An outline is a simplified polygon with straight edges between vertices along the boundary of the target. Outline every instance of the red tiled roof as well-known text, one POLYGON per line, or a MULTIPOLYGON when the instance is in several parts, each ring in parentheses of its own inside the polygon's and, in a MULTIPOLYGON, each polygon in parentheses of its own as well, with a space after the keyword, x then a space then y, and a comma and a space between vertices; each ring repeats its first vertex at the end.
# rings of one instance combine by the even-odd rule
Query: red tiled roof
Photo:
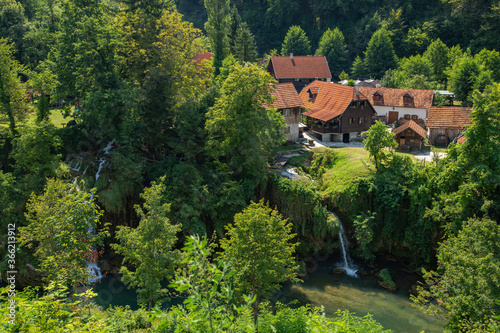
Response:
POLYGON ((366 97, 361 94, 358 98, 355 94, 354 87, 341 85, 322 81, 314 81, 304 88, 299 95, 304 105, 309 111, 305 112, 304 115, 324 121, 327 121, 336 117, 342 114, 350 104, 353 99, 366 100, 366 97), (316 96, 310 99, 309 89, 316 91, 316 87, 318 92, 316 96))
POLYGON ((425 138, 427 137, 425 129, 412 120, 410 120, 410 121, 401 126, 400 126, 394 130, 394 134, 398 134, 409 128, 416 132, 417 134, 423 138, 425 138))
POLYGON ((276 79, 296 79, 309 78, 313 79, 318 78, 332 78, 326 58, 323 56, 293 56, 293 60, 288 56, 284 56, 282 57, 271 57, 269 66, 273 67, 276 79))
POLYGON ((387 88, 359 87, 360 92, 367 96, 373 106, 388 106, 407 107, 422 108, 429 109, 432 105, 434 93, 433 90, 402 89, 387 88), (403 96, 407 94, 413 97, 413 103, 410 107, 407 103, 403 103, 403 96), (373 96, 376 91, 383 97, 378 101, 374 101, 373 96))
POLYGON ((276 109, 281 109, 299 107, 303 107, 303 104, 293 84, 291 83, 283 83, 279 84, 276 84, 274 92, 271 93, 271 95, 276 97, 276 100, 274 100, 273 105, 276 109))
POLYGON ((212 56, 213 58, 213 53, 209 52, 204 52, 206 53, 201 53, 195 56, 194 59, 196 62, 201 63, 203 59, 204 60, 211 60, 212 56))
POLYGON ((455 107, 451 106, 445 107, 438 107, 434 106, 429 109, 427 114, 426 125, 429 128, 453 128, 462 129, 466 125, 471 123, 469 116, 473 109, 469 107, 455 107))
POLYGON ((457 143, 460 144, 465 142, 466 141, 466 137, 467 136, 463 135, 457 139, 457 143))

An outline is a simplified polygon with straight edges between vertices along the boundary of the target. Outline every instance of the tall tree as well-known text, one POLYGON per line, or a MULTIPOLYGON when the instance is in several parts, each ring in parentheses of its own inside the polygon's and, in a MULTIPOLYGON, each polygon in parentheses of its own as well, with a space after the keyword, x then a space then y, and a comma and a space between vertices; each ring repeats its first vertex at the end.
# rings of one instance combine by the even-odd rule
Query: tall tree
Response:
POLYGON ((265 178, 268 158, 273 148, 283 140, 282 130, 284 125, 284 120, 273 107, 266 109, 264 105, 272 105, 271 93, 273 78, 259 67, 252 65, 248 66, 234 65, 221 88, 221 96, 207 114, 206 128, 210 137, 207 143, 209 152, 213 157, 226 163, 239 179, 245 178, 251 180, 255 185, 265 178))
POLYGON ((481 66, 482 65, 484 70, 491 71, 492 79, 496 82, 500 82, 500 53, 495 50, 490 50, 484 49, 474 56, 481 66))
POLYGON ((368 131, 364 132, 367 136, 363 142, 371 157, 374 159, 376 168, 379 169, 380 163, 387 158, 387 154, 382 149, 387 148, 395 149, 397 146, 397 144, 393 137, 393 133, 389 132, 387 126, 378 120, 374 125, 372 125, 368 131))
POLYGON ((21 61, 23 57, 23 47, 24 49, 23 39, 27 26, 27 20, 25 16, 24 9, 21 3, 15 0, 0 0, 0 37, 9 39, 15 44, 14 54, 17 60, 21 61))
POLYGON ((50 179, 47 183, 43 194, 39 196, 32 194, 27 206, 26 218, 29 224, 25 227, 20 228, 20 244, 29 248, 35 247, 34 254, 40 261, 40 269, 48 281, 56 281, 68 287, 84 282, 93 275, 86 266, 87 260, 92 256, 94 244, 100 246, 107 233, 105 229, 101 229, 94 233, 89 232, 90 228, 97 230, 97 225, 102 212, 98 207, 90 194, 79 190, 72 184, 65 183, 60 180, 50 179))
POLYGON ((450 89, 454 92, 457 99, 462 102, 462 105, 465 106, 471 105, 472 93, 477 79, 480 74, 481 70, 479 65, 477 61, 471 57, 467 57, 460 60, 459 62, 455 63, 449 72, 449 77, 448 82, 450 89))
POLYGON ((210 43, 211 50, 214 54, 214 59, 213 61, 215 69, 215 75, 218 75, 223 60, 227 55, 229 51, 229 41, 228 37, 230 24, 230 13, 229 0, 205 0, 205 6, 207 13, 208 19, 205 24, 205 28, 207 32, 210 43))
POLYGON ((237 36, 233 48, 234 56, 241 62, 255 62, 257 58, 257 53, 256 46, 253 35, 249 29, 247 23, 242 23, 237 33, 237 36))
POLYGON ((352 75, 351 75, 353 78, 360 79, 366 78, 367 74, 366 68, 363 59, 360 58, 362 57, 357 56, 352 65, 351 71, 352 75))
POLYGON ((281 55, 283 56, 287 56, 291 53, 298 56, 305 56, 310 55, 311 50, 310 46, 310 42, 304 30, 299 26, 291 26, 288 31, 284 39, 282 46, 281 55))
POLYGON ((494 317, 500 313, 498 306, 494 301, 500 297, 500 227, 496 222, 489 220, 472 219, 466 222, 462 230, 455 236, 449 238, 440 245, 437 256, 439 268, 435 271, 424 272, 424 278, 429 288, 419 287, 419 296, 411 298, 432 314, 438 315, 447 319, 447 328, 455 332, 489 331, 488 327, 494 321, 494 317), (434 299, 440 300, 440 304, 434 304, 434 299))
POLYGON ((398 60, 393 47, 391 39, 388 32, 383 27, 374 33, 368 44, 365 54, 365 65, 369 75, 375 78, 381 78, 387 70, 395 68, 398 60))
POLYGON ((13 58, 13 45, 8 43, 6 39, 0 38, 0 115, 6 116, 9 122, 9 126, 12 136, 16 136, 16 121, 24 119, 27 115, 28 110, 27 97, 27 93, 25 87, 18 76, 20 72, 24 71, 24 67, 20 65, 18 61, 13 58))
POLYGON ((341 72, 345 70, 347 65, 347 52, 344 35, 338 28, 333 29, 335 30, 328 29, 322 36, 315 54, 317 56, 325 56, 329 66, 331 72, 334 77, 338 78, 341 72))
POLYGON ((280 284, 288 280, 297 281, 295 274, 298 267, 293 258, 293 254, 297 244, 291 241, 295 235, 291 233, 292 225, 282 218, 278 211, 271 209, 263 200, 258 203, 252 203, 245 210, 234 217, 234 224, 228 228, 228 238, 221 240, 221 246, 224 251, 222 255, 223 260, 232 264, 236 272, 236 286, 240 293, 256 295, 256 300, 253 304, 255 321, 257 319, 259 302, 269 297, 271 293, 280 288, 280 284))
POLYGON ((449 66, 448 48, 440 39, 436 39, 428 46, 426 52, 425 50, 424 57, 427 58, 431 62, 433 71, 434 77, 438 82, 444 82, 446 79, 445 69, 449 66))
POLYGON ((139 304, 147 304, 151 311, 154 302, 158 303, 165 297, 167 290, 161 287, 161 282, 173 276, 174 266, 180 259, 179 253, 173 249, 177 239, 176 235, 180 230, 180 225, 172 225, 167 215, 171 206, 164 201, 162 192, 165 190, 164 177, 157 182, 152 182, 150 188, 146 188, 141 196, 145 201, 142 208, 136 204, 135 208, 140 220, 137 229, 121 226, 117 232, 116 236, 120 243, 113 244, 113 248, 124 257, 123 263, 129 263, 136 268, 133 272, 124 266, 120 269, 124 282, 130 286, 137 288, 139 304))

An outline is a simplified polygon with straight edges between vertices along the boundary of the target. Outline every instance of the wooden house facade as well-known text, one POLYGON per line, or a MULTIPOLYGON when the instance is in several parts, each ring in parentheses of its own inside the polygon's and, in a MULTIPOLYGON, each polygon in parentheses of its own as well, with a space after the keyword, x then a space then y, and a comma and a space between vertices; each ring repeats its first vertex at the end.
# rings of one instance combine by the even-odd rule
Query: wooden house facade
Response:
POLYGON ((295 56, 291 53, 290 56, 271 57, 268 65, 267 70, 279 83, 292 83, 299 93, 305 86, 315 80, 331 81, 332 76, 326 59, 324 56, 295 56))
POLYGON ((353 87, 320 81, 315 81, 307 86, 300 92, 300 97, 307 111, 303 114, 307 117, 307 127, 312 131, 324 142, 349 142, 371 127, 373 118, 376 114, 368 99, 353 87))
POLYGON ((303 104, 293 84, 291 83, 281 83, 275 85, 275 88, 272 94, 275 98, 273 105, 284 118, 287 126, 284 131, 288 142, 292 142, 299 139, 299 126, 301 115, 304 109, 303 104))
POLYGON ((426 130, 414 121, 411 120, 400 126, 394 130, 395 139, 398 144, 400 149, 408 150, 413 151, 417 151, 421 150, 422 144, 427 136, 426 130))
POLYGON ((429 142, 434 145, 443 146, 448 146, 448 144, 458 138, 464 130, 466 125, 471 123, 469 116, 473 109, 469 107, 453 107, 455 106, 437 107, 433 106, 429 110, 426 124, 428 131, 429 142))

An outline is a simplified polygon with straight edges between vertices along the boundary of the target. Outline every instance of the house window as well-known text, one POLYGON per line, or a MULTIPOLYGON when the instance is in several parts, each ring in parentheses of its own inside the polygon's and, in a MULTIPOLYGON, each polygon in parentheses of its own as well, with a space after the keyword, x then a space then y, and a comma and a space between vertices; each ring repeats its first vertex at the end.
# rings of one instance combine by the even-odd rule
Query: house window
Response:
POLYGON ((359 117, 359 121, 357 121, 361 124, 362 123, 366 123, 367 121, 367 117, 366 116, 364 117, 359 117))
POLYGON ((290 109, 284 109, 283 111, 283 115, 286 117, 291 117, 292 115, 292 113, 290 109))
POLYGON ((404 117, 404 119, 409 119, 407 120, 411 119, 411 116, 409 114, 405 114, 404 117))
POLYGON ((284 129, 284 134, 289 134, 290 132, 290 128, 288 125, 287 128, 284 129))
POLYGON ((349 122, 347 123, 351 124, 355 123, 355 118, 349 118, 349 122))
POLYGON ((418 118, 418 116, 416 115, 412 115, 411 119, 412 117, 412 120, 417 120, 418 118))
POLYGON ((409 104, 413 103, 413 95, 412 97, 409 93, 405 93, 407 94, 403 95, 403 100, 404 104, 409 104))

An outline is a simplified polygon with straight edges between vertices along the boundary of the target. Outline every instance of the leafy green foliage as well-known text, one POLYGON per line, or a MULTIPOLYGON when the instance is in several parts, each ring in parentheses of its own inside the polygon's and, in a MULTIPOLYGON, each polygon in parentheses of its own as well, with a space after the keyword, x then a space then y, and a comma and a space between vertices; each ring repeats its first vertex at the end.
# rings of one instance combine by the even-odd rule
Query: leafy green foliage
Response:
POLYGON ((214 59, 215 75, 218 75, 223 60, 227 55, 229 51, 229 40, 228 36, 229 32, 228 29, 230 21, 230 13, 229 0, 205 0, 204 2, 207 13, 208 19, 205 25, 205 29, 207 32, 210 43, 211 50, 214 54, 214 59))
POLYGON ((369 42, 365 52, 365 65, 369 75, 374 78, 381 78, 387 70, 395 68, 397 65, 398 60, 393 47, 388 31, 382 28, 375 32, 369 42))
POLYGON ((430 61, 432 65, 433 75, 438 82, 442 82, 446 80, 445 70, 449 65, 448 48, 440 39, 436 39, 429 45, 423 55, 426 58, 430 61))
POLYGON ((419 288, 420 296, 411 298, 431 313, 442 316, 448 320, 447 327, 452 330, 461 332, 484 331, 492 318, 500 313, 495 301, 500 296, 500 246, 500 228, 496 222, 484 219, 472 219, 464 223, 463 229, 455 236, 449 238, 440 245, 437 257, 439 266, 436 271, 424 271, 424 275, 428 288, 419 288), (437 299, 439 304, 430 301, 437 299))
POLYGON ((274 87, 270 84, 273 80, 269 74, 256 66, 244 67, 240 65, 235 65, 227 78, 224 82, 221 89, 221 96, 207 114, 206 129, 209 135, 207 145, 210 155, 227 165, 239 179, 244 178, 249 180, 256 185, 266 177, 267 160, 274 147, 283 142, 283 135, 281 131, 284 126, 284 118, 272 108, 266 109, 263 105, 271 105, 273 101, 269 91, 274 87))
POLYGON ((134 229, 129 227, 122 226, 117 232, 116 236, 120 243, 113 244, 113 248, 124 257, 124 263, 128 262, 135 267, 135 271, 131 271, 123 265, 119 272, 123 275, 123 281, 129 285, 137 288, 139 304, 149 304, 150 311, 154 302, 159 304, 166 294, 167 290, 162 288, 161 282, 172 276, 174 267, 180 258, 178 252, 172 249, 177 239, 176 235, 180 230, 180 226, 171 224, 167 216, 170 206, 164 202, 162 193, 165 188, 163 177, 157 182, 152 182, 151 187, 145 189, 141 196, 145 201, 143 207, 137 206, 135 208, 140 220, 138 227, 134 229))
POLYGON ((357 78, 359 79, 364 78, 367 76, 367 70, 366 70, 364 61, 358 55, 354 61, 351 69, 352 77, 357 78))
POLYGON ((236 58, 241 62, 255 62, 257 58, 256 46, 253 35, 249 29, 246 23, 242 23, 236 34, 236 38, 234 42, 233 51, 236 58))
POLYGON ((457 99, 461 101, 463 106, 467 106, 471 104, 471 94, 475 85, 477 78, 480 73, 480 67, 477 61, 469 57, 465 58, 458 62, 453 64, 453 66, 449 73, 449 83, 450 89, 454 92, 457 99))
POLYGON ((242 294, 253 294, 257 298, 253 304, 254 316, 256 321, 260 301, 267 298, 280 287, 280 283, 290 280, 297 281, 295 274, 298 267, 295 262, 293 254, 297 245, 291 241, 295 235, 291 233, 292 225, 282 218, 279 212, 268 207, 263 200, 258 203, 252 203, 245 210, 234 217, 234 225, 228 227, 228 238, 221 240, 221 246, 224 251, 221 255, 222 260, 230 263, 236 271, 235 280, 236 291, 242 294))
POLYGON ((387 126, 378 120, 374 125, 372 125, 368 131, 364 132, 367 136, 363 141, 365 148, 369 153, 372 158, 374 159, 376 168, 378 169, 381 162, 387 160, 388 154, 383 150, 384 148, 395 149, 397 146, 397 144, 393 137, 393 133, 389 132, 387 126))
POLYGON ((298 236, 298 240, 300 244, 298 250, 303 253, 309 253, 325 247, 324 240, 329 235, 336 235, 339 230, 339 226, 330 218, 331 216, 323 206, 321 196, 317 191, 313 183, 308 180, 292 180, 275 176, 270 178, 270 184, 268 184, 270 193, 266 196, 270 201, 271 206, 276 205, 283 216, 290 219, 294 231, 298 236), (302 202, 298 206, 296 202, 302 202))
POLYGON ((184 249, 186 256, 182 263, 187 266, 177 274, 175 280, 170 286, 180 293, 189 295, 183 304, 172 308, 167 315, 167 319, 160 325, 173 327, 177 331, 201 332, 216 332, 220 331, 229 332, 252 332, 252 323, 249 313, 250 307, 255 298, 244 295, 242 305, 236 296, 233 285, 235 272, 227 261, 210 262, 211 251, 206 238, 201 239, 198 237, 192 236, 187 239, 184 249))
POLYGON ((380 270, 378 274, 378 275, 384 282, 385 283, 391 287, 395 285, 394 281, 393 281, 388 269, 384 268, 385 269, 380 270))
POLYGON ((292 53, 297 56, 305 56, 310 55, 311 51, 310 42, 304 31, 300 26, 295 25, 290 27, 286 35, 282 45, 281 52, 281 56, 288 56, 292 53))
POLYGON ((25 119, 25 118, 29 109, 27 103, 27 94, 25 88, 22 84, 17 74, 25 68, 17 61, 13 57, 13 47, 5 38, 0 38, 0 117, 7 117, 9 123, 9 127, 12 136, 16 136, 16 121, 25 119))
POLYGON ((56 133, 56 129, 54 125, 47 120, 37 123, 34 121, 30 121, 20 128, 19 135, 13 142, 13 150, 11 156, 16 162, 15 167, 18 173, 30 173, 46 177, 52 177, 56 175, 56 170, 61 162, 61 154, 58 153, 61 145, 61 139, 56 133))
POLYGON ((333 76, 334 77, 338 77, 342 71, 346 69, 347 65, 347 51, 345 43, 345 38, 342 32, 337 28, 333 30, 329 29, 324 32, 323 36, 322 36, 315 54, 317 56, 325 56, 329 66, 329 68, 333 76))
POLYGON ((44 193, 40 196, 32 195, 27 205, 26 218, 28 225, 19 229, 19 240, 22 247, 34 248, 34 255, 38 258, 41 270, 48 282, 57 281, 64 286, 74 286, 85 281, 94 274, 87 269, 86 262, 92 257, 94 244, 101 245, 104 238, 107 234, 106 228, 97 230, 97 225, 102 212, 97 206, 89 193, 81 192, 71 184, 67 184, 60 180, 47 180, 44 193), (89 231, 96 230, 95 234, 89 231))

